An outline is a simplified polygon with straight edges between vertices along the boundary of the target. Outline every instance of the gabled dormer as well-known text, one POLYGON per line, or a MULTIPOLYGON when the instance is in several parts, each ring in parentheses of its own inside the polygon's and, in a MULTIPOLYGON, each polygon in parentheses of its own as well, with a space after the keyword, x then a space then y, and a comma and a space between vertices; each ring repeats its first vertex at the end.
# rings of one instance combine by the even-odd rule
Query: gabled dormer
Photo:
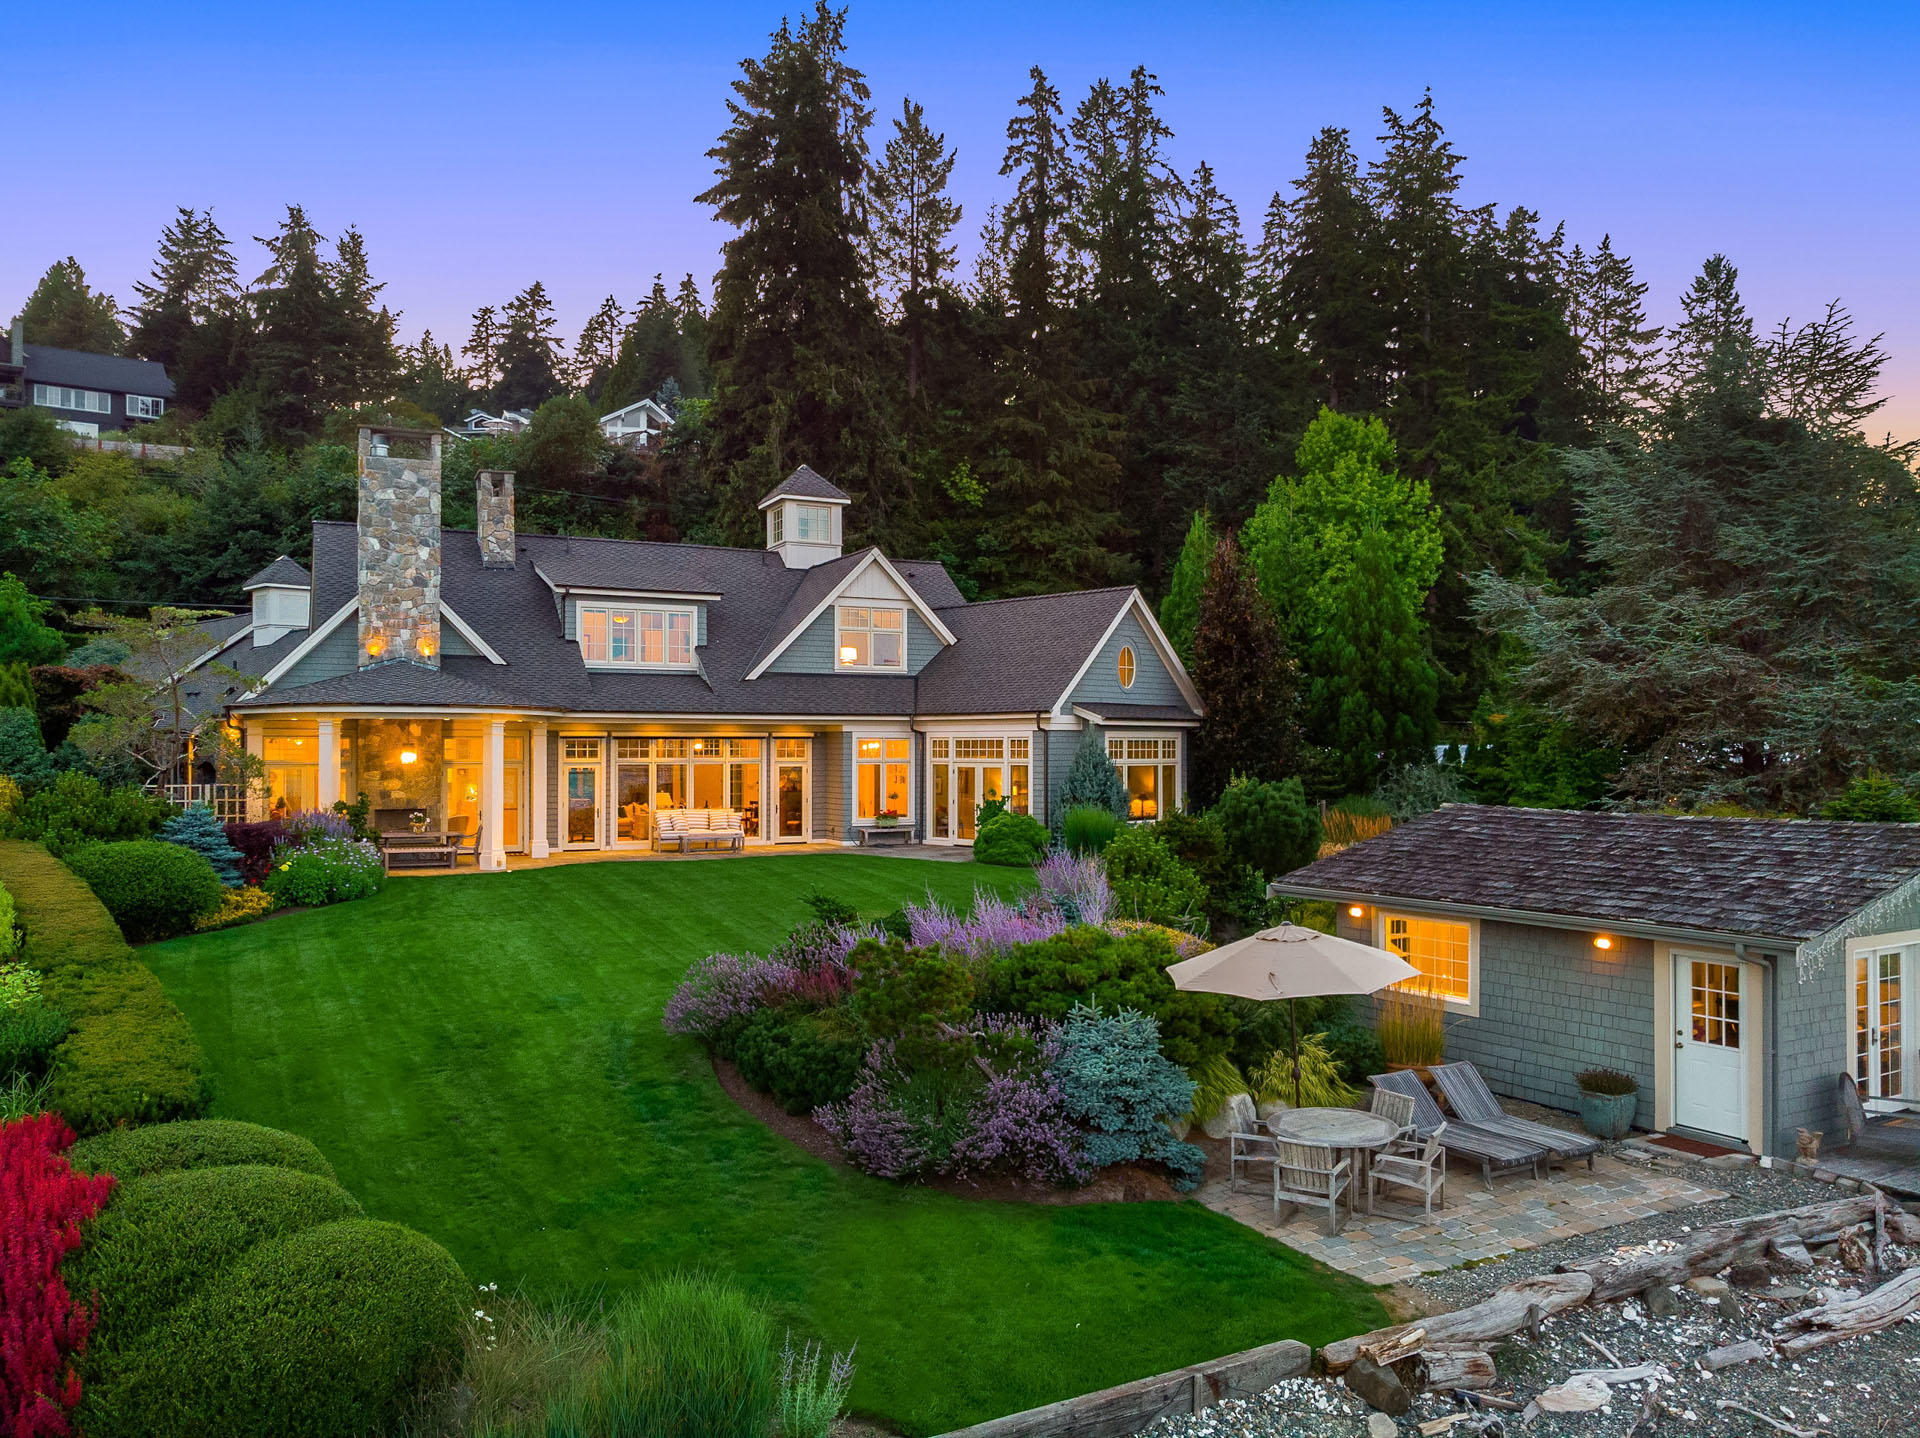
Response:
POLYGON ((843 550, 843 512, 852 499, 844 492, 804 464, 760 501, 759 508, 766 515, 767 547, 780 555, 787 568, 806 569, 840 558, 843 550))
POLYGON ((257 647, 269 645, 290 632, 310 628, 312 577, 306 569, 288 556, 282 555, 249 579, 244 586, 252 601, 252 644, 257 647))

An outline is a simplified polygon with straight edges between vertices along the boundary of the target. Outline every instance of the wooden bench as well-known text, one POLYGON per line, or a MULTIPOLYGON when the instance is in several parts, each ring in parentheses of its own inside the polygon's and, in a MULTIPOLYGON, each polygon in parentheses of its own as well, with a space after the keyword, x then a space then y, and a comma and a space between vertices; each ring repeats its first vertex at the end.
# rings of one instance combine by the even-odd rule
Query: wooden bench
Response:
POLYGON ((892 826, 866 825, 856 827, 856 843, 862 847, 904 846, 913 843, 914 833, 910 826, 901 824, 892 826))
POLYGON ((655 816, 654 837, 656 850, 671 846, 686 854, 696 844, 716 845, 723 844, 732 849, 743 848, 745 838, 743 816, 735 811, 720 809, 673 809, 658 811, 655 816))

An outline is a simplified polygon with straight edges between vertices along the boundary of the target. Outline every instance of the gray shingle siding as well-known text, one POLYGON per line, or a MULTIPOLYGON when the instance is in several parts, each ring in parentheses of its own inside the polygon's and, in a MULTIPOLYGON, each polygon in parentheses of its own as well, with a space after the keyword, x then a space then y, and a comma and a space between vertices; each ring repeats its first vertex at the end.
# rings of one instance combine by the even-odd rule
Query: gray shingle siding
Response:
MULTIPOLYGON (((275 682, 275 689, 288 689, 320 680, 335 678, 354 672, 358 665, 358 640, 357 629, 350 617, 323 639, 275 682)), ((449 625, 442 630, 449 636, 454 633, 449 625)))
POLYGON ((906 616, 907 638, 907 668, 909 673, 918 675, 939 652, 942 647, 941 641, 915 610, 909 608, 906 616))
POLYGON ((1184 697, 1136 616, 1129 612, 1120 622, 1072 693, 1073 702, 1113 702, 1167 704, 1185 704, 1184 697), (1131 688, 1122 688, 1116 667, 1118 655, 1122 647, 1132 647, 1135 656, 1136 676, 1131 688))
POLYGON ((1041 812, 1036 815, 1042 822, 1051 823, 1057 806, 1056 802, 1075 753, 1084 737, 1084 731, 1053 729, 1042 732, 1041 741, 1045 756, 1044 762, 1046 787, 1041 812))
POLYGON ((1838 1112, 1835 1079, 1851 1069, 1848 1041, 1849 986, 1845 962, 1833 962, 1803 985, 1799 982, 1797 965, 1791 952, 1776 955, 1776 1102, 1771 1153, 1791 1155, 1795 1150, 1795 1128, 1802 1127, 1824 1131, 1830 1146, 1844 1142, 1844 1125, 1838 1112))
MULTIPOLYGON (((768 672, 825 674, 836 672, 836 614, 831 606, 815 619, 769 666, 768 672)), ((939 652, 942 643, 913 608, 907 610, 907 673, 917 675, 939 652)))
POLYGON ((477 657, 479 653, 456 628, 449 624, 443 624, 441 632, 441 656, 477 657))
POLYGON ((812 780, 813 840, 818 841, 835 841, 847 838, 852 795, 847 779, 851 756, 851 735, 843 730, 815 734, 812 747, 812 780))

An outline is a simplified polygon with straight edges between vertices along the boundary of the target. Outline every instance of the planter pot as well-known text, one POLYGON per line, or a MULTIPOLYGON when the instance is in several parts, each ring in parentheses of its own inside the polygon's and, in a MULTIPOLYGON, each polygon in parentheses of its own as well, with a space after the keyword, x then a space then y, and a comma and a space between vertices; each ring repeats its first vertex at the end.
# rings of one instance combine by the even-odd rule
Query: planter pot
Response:
POLYGON ((1616 1095, 1590 1093, 1583 1090, 1579 1096, 1580 1115, 1584 1126, 1591 1135, 1604 1139, 1620 1139, 1630 1132, 1637 1105, 1637 1093, 1616 1095))
POLYGON ((899 816, 888 817, 882 816, 875 819, 875 827, 890 829, 898 827, 900 823, 899 816))

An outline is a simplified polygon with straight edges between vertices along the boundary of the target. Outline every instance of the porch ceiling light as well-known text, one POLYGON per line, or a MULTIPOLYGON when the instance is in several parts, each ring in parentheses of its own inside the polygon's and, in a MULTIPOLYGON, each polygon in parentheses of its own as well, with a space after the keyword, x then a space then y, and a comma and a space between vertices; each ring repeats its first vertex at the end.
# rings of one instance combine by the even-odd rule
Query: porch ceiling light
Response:
POLYGON ((400 754, 400 762, 404 765, 409 765, 415 763, 418 757, 416 752, 412 750, 403 750, 400 754))

